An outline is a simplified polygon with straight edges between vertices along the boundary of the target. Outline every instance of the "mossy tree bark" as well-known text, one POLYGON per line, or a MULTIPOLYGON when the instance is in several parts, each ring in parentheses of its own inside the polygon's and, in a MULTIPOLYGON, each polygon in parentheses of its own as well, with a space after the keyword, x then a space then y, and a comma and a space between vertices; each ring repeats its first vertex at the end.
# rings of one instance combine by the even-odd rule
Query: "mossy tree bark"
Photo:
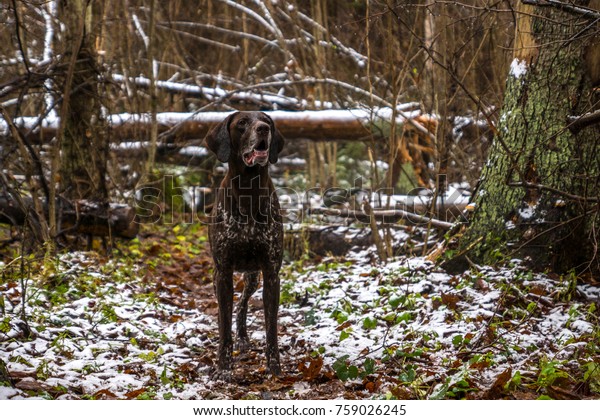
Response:
POLYGON ((557 270, 599 271, 597 242, 600 238, 599 198, 600 194, 600 126, 589 126, 577 131, 570 129, 569 116, 586 114, 598 108, 600 93, 593 88, 586 56, 598 42, 598 25, 590 18, 574 12, 569 13, 554 7, 542 7, 522 1, 519 5, 514 60, 507 81, 504 103, 495 139, 475 194, 475 210, 471 222, 461 239, 461 249, 477 262, 492 262, 500 256, 527 258, 538 268, 547 267, 557 270))

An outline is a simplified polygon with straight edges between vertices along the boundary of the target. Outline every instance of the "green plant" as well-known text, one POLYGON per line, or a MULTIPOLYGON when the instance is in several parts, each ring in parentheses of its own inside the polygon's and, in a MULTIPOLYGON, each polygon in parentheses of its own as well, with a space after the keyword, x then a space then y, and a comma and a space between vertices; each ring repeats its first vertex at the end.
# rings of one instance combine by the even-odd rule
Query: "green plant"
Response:
POLYGON ((376 363, 374 359, 366 358, 361 366, 350 363, 348 354, 340 357, 333 363, 332 367, 338 378, 343 381, 352 380, 359 378, 363 379, 367 376, 375 373, 376 369, 376 363))
POLYGON ((36 369, 36 377, 41 380, 46 380, 51 377, 53 373, 52 370, 49 365, 49 361, 47 360, 42 360, 36 369))
POLYGON ((436 386, 431 394, 430 393, 429 399, 438 400, 449 398, 450 399, 460 399, 465 398, 468 393, 475 391, 477 391, 477 388, 473 387, 468 377, 468 373, 465 369, 461 374, 446 378, 445 382, 436 386))
POLYGON ((522 377, 521 372, 517 370, 513 375, 509 381, 504 385, 504 389, 507 390, 515 390, 521 385, 522 381, 522 377))
POLYGON ((585 364, 583 367, 585 369, 584 378, 583 376, 585 382, 588 383, 591 391, 596 393, 600 393, 600 364, 592 361, 585 364))
POLYGON ((368 330, 375 329, 377 326, 377 319, 371 316, 368 316, 363 319, 362 326, 363 329, 368 330))
POLYGON ((561 282, 559 290, 557 296, 558 300, 564 302, 570 302, 573 298, 575 294, 577 286, 577 275, 575 271, 570 271, 567 275, 561 276, 561 282))
POLYGON ((546 388, 554 384, 559 380, 569 377, 568 373, 561 368, 561 362, 554 360, 548 360, 545 358, 540 359, 540 370, 536 382, 535 381, 536 390, 539 391, 544 388, 546 388))

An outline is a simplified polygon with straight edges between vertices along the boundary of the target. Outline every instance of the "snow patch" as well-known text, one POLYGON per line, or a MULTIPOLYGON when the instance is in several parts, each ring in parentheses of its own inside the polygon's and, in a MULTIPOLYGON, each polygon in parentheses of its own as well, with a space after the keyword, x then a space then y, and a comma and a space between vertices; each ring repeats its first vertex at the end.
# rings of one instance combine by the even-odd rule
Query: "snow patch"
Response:
POLYGON ((509 74, 513 76, 514 78, 518 79, 524 76, 527 72, 527 63, 523 60, 518 59, 520 58, 514 58, 511 64, 509 74))

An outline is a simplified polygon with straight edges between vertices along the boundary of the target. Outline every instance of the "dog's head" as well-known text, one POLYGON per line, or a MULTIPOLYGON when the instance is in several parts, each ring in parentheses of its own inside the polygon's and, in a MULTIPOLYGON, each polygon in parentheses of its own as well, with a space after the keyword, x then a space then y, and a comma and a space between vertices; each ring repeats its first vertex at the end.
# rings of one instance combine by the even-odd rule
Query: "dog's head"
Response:
POLYGON ((263 112, 235 112, 227 117, 224 121, 212 128, 205 138, 206 145, 217 157, 222 162, 239 162, 248 167, 257 165, 265 166, 269 163, 276 163, 279 155, 284 145, 284 139, 275 126, 271 118, 263 112))

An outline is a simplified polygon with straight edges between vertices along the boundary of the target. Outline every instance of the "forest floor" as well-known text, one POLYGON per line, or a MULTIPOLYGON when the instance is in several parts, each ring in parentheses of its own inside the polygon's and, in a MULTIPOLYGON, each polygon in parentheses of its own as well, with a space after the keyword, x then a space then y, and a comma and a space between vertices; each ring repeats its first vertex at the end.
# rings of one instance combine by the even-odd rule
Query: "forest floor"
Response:
POLYGON ((595 399, 600 398, 600 284, 591 278, 530 272, 515 260, 502 267, 485 267, 453 276, 420 257, 398 257, 381 265, 370 249, 340 258, 303 258, 286 262, 281 272, 280 345, 283 375, 275 379, 265 373, 263 324, 260 288, 250 303, 249 320, 252 348, 247 354, 238 354, 232 383, 211 380, 218 339, 215 301, 211 279, 212 266, 203 225, 166 225, 143 229, 138 240, 119 244, 109 257, 97 252, 69 252, 52 259, 6 258, 0 264, 0 369, 0 399, 44 398, 53 399, 442 399, 454 398, 481 399, 595 399))

